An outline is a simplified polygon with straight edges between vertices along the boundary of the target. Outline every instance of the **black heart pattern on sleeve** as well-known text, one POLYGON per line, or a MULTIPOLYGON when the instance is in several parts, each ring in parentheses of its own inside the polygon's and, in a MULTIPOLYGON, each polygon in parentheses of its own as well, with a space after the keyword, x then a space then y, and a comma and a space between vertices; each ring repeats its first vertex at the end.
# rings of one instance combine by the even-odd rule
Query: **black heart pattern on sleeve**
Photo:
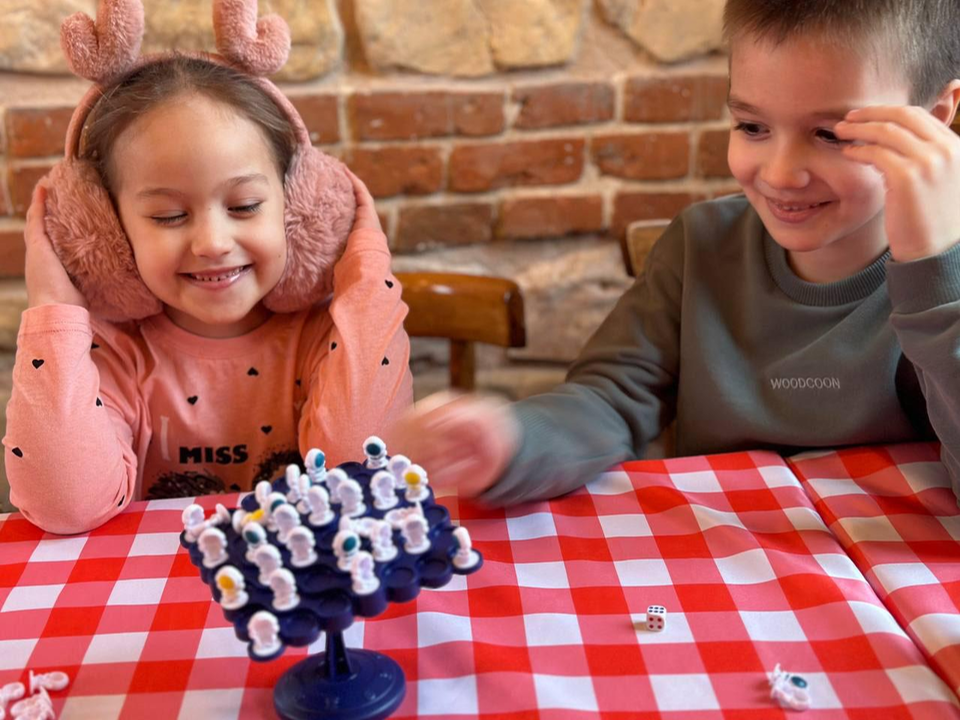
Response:
POLYGON ((336 342, 332 342, 330 347, 331 351, 336 349, 337 348, 337 344, 336 342))
POLYGON ((45 361, 42 359, 35 359, 31 361, 33 365, 36 369, 38 369, 43 365, 45 361))
POLYGON ((19 458, 23 458, 23 454, 22 450, 18 447, 16 447, 12 449, 12 453, 19 458))
POLYGON ((269 434, 272 430, 272 426, 268 425, 264 426, 261 426, 261 429, 264 434, 269 434))
POLYGON ((382 367, 383 366, 389 365, 389 361, 388 358, 384 357, 381 363, 382 367))
POLYGON ((191 405, 195 405, 198 400, 198 396, 194 395, 187 398, 187 400, 191 405))
POLYGON ((256 368, 252 367, 247 372, 248 376, 258 376, 259 374, 258 370, 256 368))
POLYGON ((97 398, 96 402, 96 406, 100 408, 103 404, 100 398, 97 398))
POLYGON ((394 283, 390 280, 385 280, 385 283, 387 287, 392 289, 394 285, 394 283))

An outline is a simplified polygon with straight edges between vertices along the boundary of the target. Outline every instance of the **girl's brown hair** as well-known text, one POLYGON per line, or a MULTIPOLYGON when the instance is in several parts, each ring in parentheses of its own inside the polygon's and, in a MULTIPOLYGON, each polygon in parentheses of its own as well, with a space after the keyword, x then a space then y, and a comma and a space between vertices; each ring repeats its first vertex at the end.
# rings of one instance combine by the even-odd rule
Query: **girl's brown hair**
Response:
POLYGON ((285 177, 296 148, 296 137, 287 117, 274 101, 243 73, 227 66, 193 57, 172 54, 137 69, 104 91, 85 123, 80 146, 80 157, 93 163, 105 188, 113 195, 110 163, 111 151, 118 137, 133 121, 160 105, 181 95, 196 93, 228 106, 260 127, 269 143, 281 179, 285 177))

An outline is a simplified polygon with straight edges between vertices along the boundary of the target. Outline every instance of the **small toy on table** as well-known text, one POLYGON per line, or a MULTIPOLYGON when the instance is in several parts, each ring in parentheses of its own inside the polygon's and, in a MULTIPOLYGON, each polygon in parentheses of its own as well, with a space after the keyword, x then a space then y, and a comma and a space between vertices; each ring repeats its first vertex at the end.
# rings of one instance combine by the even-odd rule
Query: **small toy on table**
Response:
POLYGON ((180 540, 241 640, 248 643, 248 656, 257 661, 274 660, 289 646, 308 646, 324 632, 326 650, 302 661, 282 675, 274 688, 274 706, 283 720, 377 720, 388 717, 401 703, 406 689, 401 667, 387 656, 367 650, 347 649, 341 633, 358 617, 375 617, 391 603, 414 600, 422 587, 438 588, 448 583, 453 574, 469 574, 481 568, 483 557, 472 547, 467 529, 452 525, 447 509, 436 503, 425 472, 404 456, 388 456, 384 441, 372 436, 363 443, 365 462, 348 462, 327 470, 323 451, 308 451, 303 475, 297 466, 287 466, 284 476, 271 483, 264 481, 231 512, 218 505, 216 514, 207 520, 194 504, 183 512, 184 530, 180 540))

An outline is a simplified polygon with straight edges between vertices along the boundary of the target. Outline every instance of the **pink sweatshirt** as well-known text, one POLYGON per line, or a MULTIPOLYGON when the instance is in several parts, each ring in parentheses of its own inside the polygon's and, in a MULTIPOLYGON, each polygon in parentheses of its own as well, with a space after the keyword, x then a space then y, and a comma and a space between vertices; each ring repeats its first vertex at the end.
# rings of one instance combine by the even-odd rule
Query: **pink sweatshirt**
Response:
POLYGON ((334 268, 335 288, 332 299, 308 311, 275 315, 248 335, 227 339, 210 339, 187 333, 161 314, 142 321, 112 324, 91 317, 87 310, 73 305, 48 305, 27 309, 22 316, 4 446, 12 501, 31 522, 53 533, 79 533, 95 528, 121 511, 131 500, 251 489, 254 481, 282 476, 285 465, 314 446, 326 452, 328 467, 361 457, 363 440, 380 432, 412 402, 412 378, 408 368, 409 341, 402 324, 407 312, 400 285, 390 272, 390 256, 383 233, 362 229, 351 234, 344 255, 334 268))

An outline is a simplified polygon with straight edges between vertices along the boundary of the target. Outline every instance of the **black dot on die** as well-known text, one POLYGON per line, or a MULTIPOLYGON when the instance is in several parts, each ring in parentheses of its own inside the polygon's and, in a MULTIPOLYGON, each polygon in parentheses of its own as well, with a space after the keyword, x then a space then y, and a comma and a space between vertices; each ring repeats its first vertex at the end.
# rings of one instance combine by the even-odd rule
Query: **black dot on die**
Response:
POLYGON ((381 365, 384 366, 389 365, 389 361, 388 358, 384 357, 382 360, 381 365))
POLYGON ((256 368, 252 367, 248 370, 248 376, 258 376, 259 374, 258 370, 256 368))
POLYGON ((385 283, 387 287, 392 289, 394 285, 394 283, 393 282, 389 280, 385 280, 385 283))
POLYGON ((268 425, 264 426, 260 426, 262 427, 260 428, 264 434, 268 434, 273 430, 272 426, 268 425))
POLYGON ((38 369, 43 365, 45 361, 42 359, 35 359, 31 361, 34 367, 34 368, 38 369))
POLYGON ((336 342, 332 342, 330 347, 331 351, 336 349, 337 348, 337 344, 336 342))
POLYGON ((103 405, 103 404, 100 398, 97 398, 96 402, 96 406, 98 407, 102 407, 103 405))
POLYGON ((198 400, 198 396, 194 395, 187 398, 187 400, 191 405, 195 405, 198 400))
POLYGON ((12 453, 19 458, 23 458, 23 453, 21 449, 18 447, 16 447, 12 449, 12 453))

